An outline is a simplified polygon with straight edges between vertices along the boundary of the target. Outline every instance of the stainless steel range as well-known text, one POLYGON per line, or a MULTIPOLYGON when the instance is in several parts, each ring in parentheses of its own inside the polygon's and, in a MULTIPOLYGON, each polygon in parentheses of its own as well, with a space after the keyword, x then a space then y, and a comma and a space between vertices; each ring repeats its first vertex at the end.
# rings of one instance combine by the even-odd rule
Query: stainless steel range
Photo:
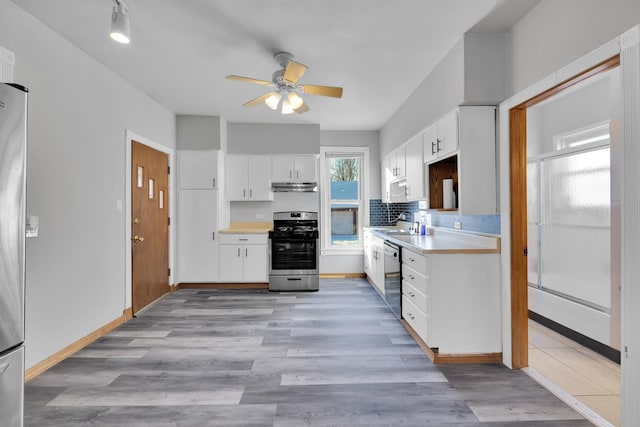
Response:
POLYGON ((293 212, 275 212, 273 218, 274 228, 269 233, 269 290, 276 291, 315 291, 319 289, 318 212, 309 212, 295 211, 293 212))

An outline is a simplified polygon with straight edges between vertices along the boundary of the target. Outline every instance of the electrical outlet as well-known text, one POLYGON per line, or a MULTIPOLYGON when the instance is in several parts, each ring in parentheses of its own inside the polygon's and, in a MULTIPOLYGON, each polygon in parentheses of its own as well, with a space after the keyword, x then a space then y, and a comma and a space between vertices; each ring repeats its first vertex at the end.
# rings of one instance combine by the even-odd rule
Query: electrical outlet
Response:
POLYGON ((461 222, 459 221, 455 221, 454 224, 454 228, 457 229, 461 229, 461 222))
POLYGON ((256 214, 256 219, 263 219, 264 217, 264 215, 262 214, 256 214))

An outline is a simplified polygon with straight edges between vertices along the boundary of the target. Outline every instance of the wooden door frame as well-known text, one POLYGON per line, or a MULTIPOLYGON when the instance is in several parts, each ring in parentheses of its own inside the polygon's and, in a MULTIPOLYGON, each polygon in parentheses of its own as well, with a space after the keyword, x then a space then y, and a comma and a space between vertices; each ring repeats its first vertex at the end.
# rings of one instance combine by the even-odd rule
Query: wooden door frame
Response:
MULTIPOLYGON (((132 178, 131 174, 132 166, 132 141, 136 141, 142 144, 169 155, 169 164, 172 172, 169 176, 168 180, 169 200, 169 217, 173 219, 176 206, 175 177, 175 149, 164 146, 142 136, 138 135, 127 129, 125 133, 125 202, 124 206, 125 228, 124 250, 125 260, 125 278, 124 307, 126 311, 131 312, 132 308, 132 253, 131 246, 132 228, 131 205, 132 207, 131 190, 131 186, 132 178)), ((169 229, 169 267, 171 271, 169 278, 169 284, 174 284, 174 262, 175 228, 173 222, 169 229)), ((117 209, 122 208, 118 204, 117 209)))
POLYGON ((511 298, 510 302, 511 316, 511 366, 515 369, 523 368, 528 366, 528 267, 526 251, 528 243, 527 236, 527 197, 526 118, 527 108, 534 106, 591 77, 620 66, 620 55, 618 54, 589 68, 509 109, 509 172, 510 214, 510 231, 511 245, 510 260, 511 298))

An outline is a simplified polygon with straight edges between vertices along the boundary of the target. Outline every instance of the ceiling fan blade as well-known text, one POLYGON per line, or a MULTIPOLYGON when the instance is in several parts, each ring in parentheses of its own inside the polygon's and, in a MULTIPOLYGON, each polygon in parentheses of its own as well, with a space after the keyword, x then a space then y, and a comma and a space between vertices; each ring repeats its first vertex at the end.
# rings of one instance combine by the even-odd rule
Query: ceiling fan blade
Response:
POLYGON ((242 81, 250 83, 258 84, 266 86, 273 85, 273 83, 269 81, 250 78, 241 76, 233 75, 227 75, 226 78, 231 80, 235 80, 242 81))
POLYGON ((342 98, 343 88, 339 87, 326 86, 310 85, 304 85, 303 90, 305 94, 319 95, 324 96, 338 98, 342 98))
POLYGON ((298 114, 302 114, 310 110, 310 109, 306 103, 303 103, 301 106, 293 110, 298 114))
POLYGON ((308 69, 308 67, 304 65, 294 61, 290 60, 287 64, 283 77, 287 81, 294 84, 305 74, 308 69))
POLYGON ((275 92, 270 92, 259 96, 243 104, 244 107, 252 107, 258 105, 262 103, 270 96, 275 92))

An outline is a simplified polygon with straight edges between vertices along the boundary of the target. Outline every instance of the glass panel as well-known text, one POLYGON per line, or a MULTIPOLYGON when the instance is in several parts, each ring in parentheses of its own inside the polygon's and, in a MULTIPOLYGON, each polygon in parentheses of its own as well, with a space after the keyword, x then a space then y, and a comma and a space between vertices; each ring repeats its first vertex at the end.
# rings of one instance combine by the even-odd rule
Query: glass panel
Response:
POLYGON ((159 207, 160 209, 164 209, 164 192, 165 191, 161 190, 159 192, 159 207))
POLYGON ((144 175, 144 167, 140 165, 138 165, 137 168, 137 187, 139 188, 143 188, 144 183, 143 179, 144 175))
POLYGON ((293 242, 289 241, 273 241, 272 242, 272 270, 313 270, 317 269, 316 260, 316 241, 293 242))
POLYGON ((355 245, 359 244, 359 222, 359 209, 356 203, 356 206, 348 207, 342 204, 334 206, 332 202, 331 213, 331 244, 342 246, 355 245))
POLYGON ((331 186, 330 190, 331 228, 331 246, 360 246, 359 231, 361 209, 360 191, 361 158, 330 158, 329 163, 331 186))
POLYGON ((610 227, 610 152, 609 147, 553 159, 546 161, 542 172, 545 189, 545 222, 551 224, 561 224, 575 226, 610 227))
POLYGON ((154 183, 155 183, 154 179, 150 178, 149 177, 148 184, 148 198, 150 199, 154 199, 154 183))
POLYGON ((538 274, 539 276, 539 248, 540 242, 539 238, 540 204, 540 162, 527 164, 527 196, 528 246, 528 282, 532 285, 539 285, 538 274))
POLYGON ((546 160, 541 170, 544 187, 543 203, 545 211, 544 222, 541 228, 541 286, 595 304, 606 309, 610 309, 610 271, 611 267, 610 248, 610 148, 604 148, 546 160))

